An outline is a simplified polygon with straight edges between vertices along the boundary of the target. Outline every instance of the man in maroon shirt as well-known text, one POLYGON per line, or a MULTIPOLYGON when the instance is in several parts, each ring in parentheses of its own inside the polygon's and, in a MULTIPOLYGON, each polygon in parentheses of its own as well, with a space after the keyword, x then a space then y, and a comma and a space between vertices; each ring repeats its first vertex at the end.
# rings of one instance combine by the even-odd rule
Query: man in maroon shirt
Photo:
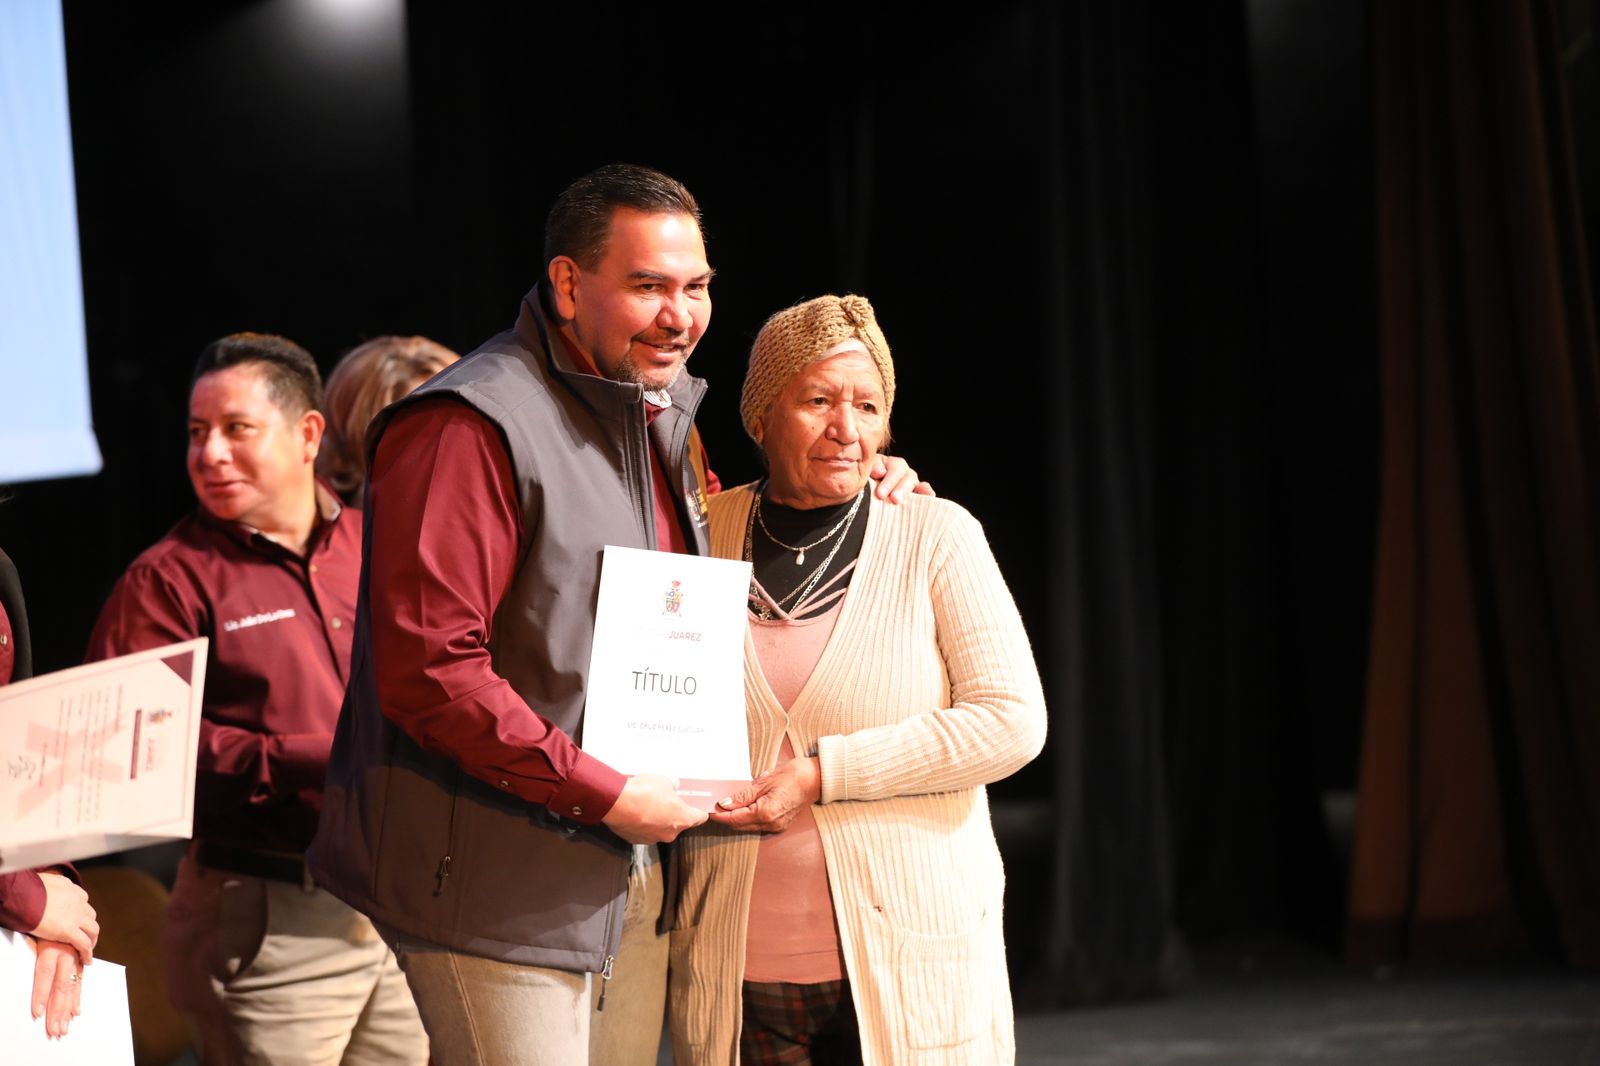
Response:
POLYGON ((116 586, 93 632, 87 658, 94 660, 206 635, 210 643, 198 765, 194 840, 178 874, 163 936, 170 991, 196 1038, 203 1062, 424 1063, 426 1038, 392 954, 366 918, 312 884, 301 858, 315 831, 328 752, 349 667, 360 558, 361 518, 314 478, 313 466, 323 431, 320 376, 309 354, 283 337, 244 333, 222 338, 205 348, 196 366, 190 395, 188 470, 200 507, 135 560, 116 586))

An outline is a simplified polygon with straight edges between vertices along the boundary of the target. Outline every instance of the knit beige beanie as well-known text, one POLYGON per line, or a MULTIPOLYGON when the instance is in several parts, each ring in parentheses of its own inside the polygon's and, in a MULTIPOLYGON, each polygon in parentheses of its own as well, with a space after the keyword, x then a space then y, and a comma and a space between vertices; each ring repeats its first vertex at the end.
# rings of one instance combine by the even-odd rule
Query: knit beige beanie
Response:
POLYGON ((890 349, 878 324, 870 302, 860 295, 829 296, 815 298, 775 313, 763 325, 752 347, 740 403, 743 426, 752 439, 757 439, 759 427, 773 402, 792 378, 808 365, 825 357, 837 344, 852 338, 860 340, 879 372, 884 390, 884 417, 886 424, 894 402, 895 378, 890 349))

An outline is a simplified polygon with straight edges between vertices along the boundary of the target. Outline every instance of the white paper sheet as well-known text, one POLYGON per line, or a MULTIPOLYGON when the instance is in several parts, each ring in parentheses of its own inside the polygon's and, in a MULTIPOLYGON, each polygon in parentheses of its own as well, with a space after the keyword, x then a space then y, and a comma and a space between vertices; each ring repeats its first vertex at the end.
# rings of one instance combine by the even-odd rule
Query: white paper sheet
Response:
POLYGON ((192 831, 195 771, 208 640, 201 638, 44 675, 0 688, 0 872, 85 858, 164 840, 188 837, 192 831))
POLYGON ((581 746, 584 750, 625 774, 656 773, 680 779, 680 795, 691 805, 705 810, 751 778, 744 693, 743 664, 747 598, 751 572, 750 563, 607 545, 604 552, 581 746))
POLYGON ((0 930, 0 1061, 31 1066, 133 1066, 134 1061, 125 967, 98 959, 82 971, 81 1015, 71 1021, 66 1036, 52 1040, 45 1035, 45 1019, 30 1016, 35 954, 28 937, 8 930, 0 930))

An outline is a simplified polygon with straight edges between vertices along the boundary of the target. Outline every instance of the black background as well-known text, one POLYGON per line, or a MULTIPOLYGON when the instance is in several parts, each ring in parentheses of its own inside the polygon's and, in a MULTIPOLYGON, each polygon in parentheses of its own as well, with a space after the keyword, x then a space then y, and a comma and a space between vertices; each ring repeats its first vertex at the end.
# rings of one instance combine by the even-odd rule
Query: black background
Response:
MULTIPOLYGON (((737 423, 736 400, 747 343, 770 311, 823 292, 860 291, 872 298, 897 361, 896 451, 984 522, 1049 677, 1060 677, 1050 575, 1072 521, 1051 494, 1047 455, 1070 407, 1051 368, 1075 353, 1056 328, 1051 215, 1077 195, 1052 183, 1063 145, 1052 107, 1093 92, 1062 57, 1053 3, 997 0, 950 19, 870 5, 745 6, 737 16, 623 7, 418 2, 352 30, 312 0, 109 6, 70 0, 65 5, 94 418, 107 465, 99 477, 16 486, 0 514, 0 538, 24 575, 40 671, 76 663, 101 602, 124 567, 193 504, 183 465, 188 369, 205 342, 236 329, 284 333, 309 347, 326 371, 348 347, 378 333, 423 333, 463 352, 509 323, 536 274, 543 213, 564 184, 605 161, 648 162, 683 180, 701 200, 715 281, 715 320, 690 366, 713 385, 700 421, 716 470, 730 485, 754 476, 756 460, 737 423)), ((1365 10, 1336 0, 1134 5, 1149 175, 1134 203, 1145 234, 1121 265, 1148 280, 1153 419, 1137 429, 1150 442, 1166 660, 1166 721, 1178 917, 1194 933, 1285 921, 1325 939, 1337 921, 1340 874, 1321 838, 1276 826, 1274 813, 1354 785, 1370 592, 1377 439, 1371 132, 1365 10), (1244 766, 1230 801, 1219 803, 1212 752, 1244 766), (1240 808, 1257 812, 1262 826, 1237 826, 1240 808)), ((991 791, 1000 801, 1048 800, 1057 760, 1045 757, 991 791)))

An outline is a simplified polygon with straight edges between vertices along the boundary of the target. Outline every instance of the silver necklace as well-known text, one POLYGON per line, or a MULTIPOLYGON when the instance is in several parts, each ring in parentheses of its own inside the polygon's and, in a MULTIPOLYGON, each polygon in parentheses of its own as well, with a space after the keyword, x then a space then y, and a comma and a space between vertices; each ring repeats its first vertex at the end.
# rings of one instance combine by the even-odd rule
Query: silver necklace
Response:
MULTIPOLYGON (((864 487, 848 514, 825 536, 807 547, 814 547, 838 531, 840 535, 821 564, 810 574, 804 583, 776 602, 776 608, 786 611, 790 610, 791 600, 796 608, 802 603, 816 585, 848 538, 850 528, 867 491, 864 487)), ((743 560, 753 564, 753 531, 758 521, 761 496, 758 488, 747 521, 742 556, 743 560)), ((773 618, 773 607, 762 597, 753 576, 748 594, 756 614, 765 622, 773 618)), ((767 533, 768 537, 780 547, 789 547, 767 533)))
POLYGON ((854 503, 848 513, 831 529, 811 543, 799 546, 790 545, 776 537, 765 524, 761 511, 761 495, 757 494, 753 508, 754 517, 766 537, 773 543, 779 547, 796 553, 795 565, 804 565, 805 552, 821 544, 852 523, 864 497, 864 490, 858 493, 854 503))

